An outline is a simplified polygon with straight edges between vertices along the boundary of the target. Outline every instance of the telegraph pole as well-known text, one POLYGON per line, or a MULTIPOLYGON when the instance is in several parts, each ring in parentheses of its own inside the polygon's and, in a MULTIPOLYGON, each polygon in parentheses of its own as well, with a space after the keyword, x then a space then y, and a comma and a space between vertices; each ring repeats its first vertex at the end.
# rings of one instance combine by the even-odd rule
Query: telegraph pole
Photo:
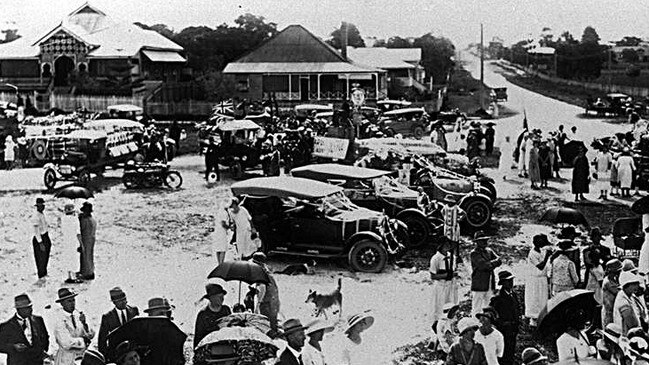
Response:
POLYGON ((480 23, 480 108, 484 110, 483 100, 484 86, 484 33, 482 27, 482 23, 480 23))

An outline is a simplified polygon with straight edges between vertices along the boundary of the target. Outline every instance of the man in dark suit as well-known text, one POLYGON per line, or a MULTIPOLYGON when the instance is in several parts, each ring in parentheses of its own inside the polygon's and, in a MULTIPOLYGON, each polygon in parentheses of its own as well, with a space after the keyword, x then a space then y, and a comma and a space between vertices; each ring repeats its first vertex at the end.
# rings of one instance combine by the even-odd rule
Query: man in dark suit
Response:
POLYGON ((513 282, 514 276, 511 272, 503 270, 498 275, 499 279, 498 283, 501 287, 497 294, 491 300, 490 304, 495 310, 498 316, 496 323, 496 327, 502 334, 504 338, 504 352, 500 362, 501 365, 513 365, 516 345, 517 335, 519 331, 520 318, 519 305, 516 295, 513 291, 513 282))
POLYGON ((127 300, 126 294, 118 286, 109 291, 111 300, 115 307, 104 315, 103 313, 98 336, 98 349, 105 357, 110 358, 110 354, 108 354, 108 345, 107 338, 108 334, 140 314, 137 307, 129 306, 127 300))
POLYGON ((47 352, 49 345, 49 336, 42 317, 38 316, 32 314, 32 303, 28 295, 23 293, 15 297, 15 302, 16 314, 10 319, 0 325, 0 352, 7 354, 7 365, 42 365, 44 359, 48 356, 47 352))
POLYGON ((306 340, 305 330, 307 327, 303 326, 298 319, 290 319, 283 323, 283 332, 288 345, 284 351, 283 351, 275 365, 304 365, 301 352, 306 340))

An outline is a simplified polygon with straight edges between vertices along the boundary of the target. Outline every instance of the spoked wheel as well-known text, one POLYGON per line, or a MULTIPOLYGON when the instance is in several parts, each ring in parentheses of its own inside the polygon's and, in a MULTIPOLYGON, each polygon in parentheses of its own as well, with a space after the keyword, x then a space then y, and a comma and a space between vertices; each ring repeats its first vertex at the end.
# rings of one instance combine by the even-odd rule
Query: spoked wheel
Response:
POLYGON ((133 175, 129 174, 128 175, 124 174, 122 178, 122 181, 124 185, 127 189, 132 189, 137 187, 137 180, 133 175))
POLYGON ((466 223, 473 228, 481 228, 488 224, 491 218, 491 209, 488 203, 483 199, 469 199, 463 204, 461 208, 465 210, 466 214, 466 223))
POLYGON ((373 273, 378 273, 382 271, 386 265, 387 261, 387 252, 383 246, 378 242, 369 239, 365 239, 356 243, 349 252, 348 257, 349 263, 353 270, 362 272, 373 273))
POLYGON ((173 189, 177 189, 181 187, 183 180, 179 172, 175 171, 170 171, 166 173, 164 180, 165 185, 173 189))
POLYGON ((423 138, 424 134, 424 129, 420 126, 414 127, 413 134, 416 139, 420 139, 423 138))
POLYGON ((47 189, 50 190, 54 189, 55 186, 57 182, 56 172, 52 169, 50 168, 45 171, 44 178, 44 183, 47 189))
POLYGON ((430 233, 430 226, 428 222, 425 218, 414 215, 410 215, 400 219, 406 224, 408 233, 409 240, 408 248, 420 247, 426 244, 429 239, 430 233))

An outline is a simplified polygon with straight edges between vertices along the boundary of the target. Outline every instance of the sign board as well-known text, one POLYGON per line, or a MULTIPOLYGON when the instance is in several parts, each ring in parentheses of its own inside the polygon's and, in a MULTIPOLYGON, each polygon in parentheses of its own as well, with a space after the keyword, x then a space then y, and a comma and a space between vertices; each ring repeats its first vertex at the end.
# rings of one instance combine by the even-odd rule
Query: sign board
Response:
POLYGON ((351 97, 351 99, 354 105, 358 107, 359 107, 364 104, 365 100, 365 93, 363 89, 357 88, 352 92, 351 97))
POLYGON ((369 139, 362 139, 358 141, 359 146, 368 148, 374 151, 392 151, 406 154, 410 153, 424 155, 432 155, 446 152, 439 146, 431 142, 424 140, 389 138, 371 138, 369 139))
POLYGON ((313 155, 318 157, 329 158, 335 159, 344 160, 347 154, 348 149, 350 140, 346 139, 333 138, 329 137, 316 136, 314 142, 314 148, 313 155))

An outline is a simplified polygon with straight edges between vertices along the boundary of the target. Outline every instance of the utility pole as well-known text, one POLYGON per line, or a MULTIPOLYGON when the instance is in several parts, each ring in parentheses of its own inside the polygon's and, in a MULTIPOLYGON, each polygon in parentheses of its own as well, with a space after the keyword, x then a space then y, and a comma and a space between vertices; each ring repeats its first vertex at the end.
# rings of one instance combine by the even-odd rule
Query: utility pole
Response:
POLYGON ((608 63, 607 61, 608 75, 607 79, 608 81, 608 89, 607 89, 610 93, 611 87, 611 72, 612 54, 612 50, 610 49, 608 49, 608 63))
POLYGON ((482 27, 482 23, 480 23, 480 109, 484 109, 483 100, 482 101, 484 90, 484 42, 484 33, 482 27))

